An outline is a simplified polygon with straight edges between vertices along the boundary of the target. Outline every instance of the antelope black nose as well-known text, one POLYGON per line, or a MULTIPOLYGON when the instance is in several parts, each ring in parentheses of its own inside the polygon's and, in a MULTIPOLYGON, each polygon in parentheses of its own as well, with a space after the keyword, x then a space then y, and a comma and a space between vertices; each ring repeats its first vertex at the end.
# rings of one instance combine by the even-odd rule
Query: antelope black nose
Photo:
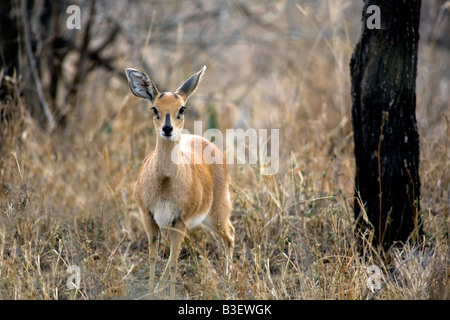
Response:
POLYGON ((162 129, 165 135, 170 135, 173 130, 173 127, 170 125, 164 125, 162 129))
POLYGON ((165 123, 162 129, 164 133, 166 136, 170 136, 172 131, 173 131, 173 127, 171 126, 170 119, 170 115, 168 112, 166 115, 165 123))

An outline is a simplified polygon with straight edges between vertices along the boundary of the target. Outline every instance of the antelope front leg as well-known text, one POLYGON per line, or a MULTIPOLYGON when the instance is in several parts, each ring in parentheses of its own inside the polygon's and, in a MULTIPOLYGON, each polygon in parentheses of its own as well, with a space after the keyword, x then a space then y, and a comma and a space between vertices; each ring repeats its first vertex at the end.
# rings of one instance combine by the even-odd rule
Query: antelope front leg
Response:
POLYGON ((167 280, 170 271, 171 280, 170 287, 170 295, 173 300, 175 297, 175 284, 177 268, 178 261, 180 249, 185 237, 186 233, 186 227, 183 221, 177 220, 173 227, 169 228, 168 233, 170 244, 170 254, 168 262, 166 266, 163 274, 161 278, 163 280, 167 280))
POLYGON ((157 245, 159 233, 159 228, 151 216, 150 212, 142 212, 142 218, 145 230, 147 234, 149 243, 149 289, 151 293, 151 297, 154 298, 154 286, 155 270, 157 254, 157 245))
POLYGON ((171 279, 170 288, 170 295, 173 300, 175 297, 175 285, 177 273, 178 260, 181 246, 184 240, 186 233, 186 228, 184 223, 181 220, 176 222, 174 226, 169 230, 170 250, 170 254, 168 263, 164 271, 162 278, 167 280, 169 272, 170 270, 170 281, 171 279))

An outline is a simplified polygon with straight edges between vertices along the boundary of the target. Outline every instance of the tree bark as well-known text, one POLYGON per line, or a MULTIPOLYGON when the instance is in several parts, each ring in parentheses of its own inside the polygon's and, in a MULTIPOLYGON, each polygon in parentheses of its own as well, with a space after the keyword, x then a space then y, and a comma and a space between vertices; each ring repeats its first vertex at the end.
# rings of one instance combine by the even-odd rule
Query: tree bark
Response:
POLYGON ((415 84, 417 71, 417 57, 419 36, 420 0, 397 1, 387 0, 365 0, 362 20, 363 24, 361 37, 354 50, 350 63, 352 104, 352 119, 354 134, 354 149, 356 165, 355 180, 355 202, 354 211, 358 235, 363 234, 371 224, 374 230, 373 242, 377 247, 387 249, 397 241, 405 242, 409 239, 416 238, 423 232, 420 221, 419 137, 416 122, 415 110, 416 106, 415 84), (380 8, 381 28, 368 29, 367 21, 371 16, 371 11, 367 12, 367 7, 374 5, 380 8), (362 208, 364 208, 370 224, 364 223, 362 208))

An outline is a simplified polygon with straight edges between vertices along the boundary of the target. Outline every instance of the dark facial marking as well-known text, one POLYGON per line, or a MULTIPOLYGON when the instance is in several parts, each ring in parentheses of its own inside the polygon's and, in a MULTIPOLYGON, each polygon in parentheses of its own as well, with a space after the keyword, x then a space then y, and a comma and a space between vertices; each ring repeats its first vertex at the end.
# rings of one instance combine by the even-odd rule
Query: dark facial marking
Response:
POLYGON ((166 115, 165 123, 162 129, 164 133, 165 136, 170 136, 172 134, 173 128, 170 123, 170 115, 168 112, 166 115))
POLYGON ((170 119, 170 115, 168 112, 166 115, 165 122, 164 126, 171 126, 170 119))

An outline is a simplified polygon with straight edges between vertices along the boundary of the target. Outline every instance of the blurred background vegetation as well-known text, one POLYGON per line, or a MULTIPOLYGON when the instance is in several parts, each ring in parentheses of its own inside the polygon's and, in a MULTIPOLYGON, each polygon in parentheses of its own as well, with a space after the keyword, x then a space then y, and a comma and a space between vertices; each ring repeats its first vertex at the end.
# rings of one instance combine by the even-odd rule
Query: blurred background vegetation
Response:
POLYGON ((375 298, 396 299, 449 299, 449 162, 450 40, 449 1, 437 0, 422 1, 417 86, 417 117, 421 146, 422 212, 427 245, 420 249, 409 247, 394 250, 385 258, 375 250, 366 256, 359 256, 353 231, 353 158, 349 60, 361 31, 362 1, 314 1, 310 0, 248 1, 164 0, 152 1, 27 1, 11 0, 0 3, 0 299, 76 299, 147 298, 147 241, 132 194, 132 188, 142 160, 154 148, 155 138, 148 106, 130 94, 124 73, 126 67, 138 68, 150 75, 161 90, 175 90, 185 78, 206 64, 208 68, 199 89, 189 102, 186 117, 186 128, 192 132, 193 120, 203 120, 203 128, 280 128, 280 171, 274 176, 260 176, 257 166, 230 165, 229 170, 234 208, 232 222, 236 229, 236 263, 231 280, 225 277, 222 269, 222 244, 215 236, 201 230, 191 236, 197 240, 185 245, 180 266, 183 271, 177 286, 178 298, 205 299, 366 299, 372 294, 366 287, 366 267, 375 264, 381 268, 385 285, 375 298), (70 291, 66 285, 69 265, 78 265, 82 271, 80 289, 70 291), (73 4, 80 6, 81 29, 69 29, 66 24, 71 15, 66 9, 73 4))

